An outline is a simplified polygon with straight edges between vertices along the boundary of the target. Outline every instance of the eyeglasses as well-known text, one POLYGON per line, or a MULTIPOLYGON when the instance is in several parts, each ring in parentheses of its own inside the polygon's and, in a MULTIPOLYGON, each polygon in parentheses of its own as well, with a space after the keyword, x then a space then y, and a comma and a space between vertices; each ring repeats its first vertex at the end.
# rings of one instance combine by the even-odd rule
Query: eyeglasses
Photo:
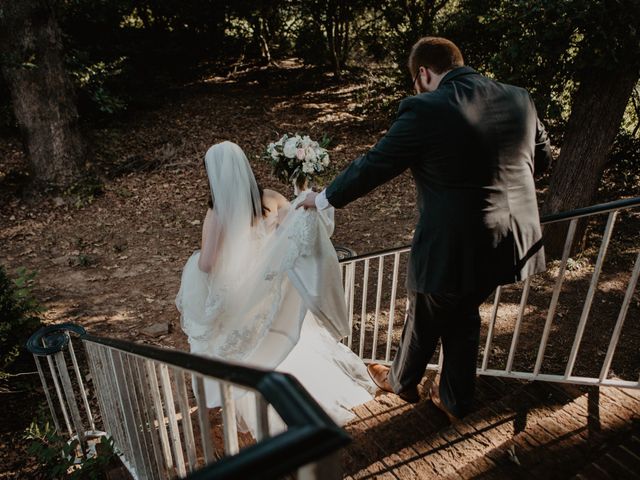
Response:
POLYGON ((416 82, 418 79, 420 75, 420 71, 418 68, 418 71, 413 79, 412 86, 413 87, 415 87, 416 82))

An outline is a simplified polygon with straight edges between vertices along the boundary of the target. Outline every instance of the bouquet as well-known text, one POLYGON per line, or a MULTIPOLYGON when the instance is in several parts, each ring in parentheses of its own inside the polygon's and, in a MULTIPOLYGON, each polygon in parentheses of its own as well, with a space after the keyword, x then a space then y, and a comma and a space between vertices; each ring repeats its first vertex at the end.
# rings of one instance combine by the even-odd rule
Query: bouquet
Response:
POLYGON ((307 135, 301 136, 297 134, 293 135, 285 134, 277 141, 268 145, 264 154, 264 158, 271 163, 275 175, 280 179, 286 182, 292 182, 297 191, 302 191, 313 179, 316 174, 324 172, 329 164, 329 155, 325 147, 329 144, 330 140, 326 135, 318 142, 313 140, 307 135))

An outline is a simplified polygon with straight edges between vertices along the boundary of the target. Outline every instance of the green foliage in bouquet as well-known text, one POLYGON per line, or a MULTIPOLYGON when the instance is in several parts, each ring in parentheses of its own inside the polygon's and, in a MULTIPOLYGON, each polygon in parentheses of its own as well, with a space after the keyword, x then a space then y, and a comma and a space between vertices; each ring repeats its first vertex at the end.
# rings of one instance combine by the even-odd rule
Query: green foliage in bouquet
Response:
POLYGON ((42 325, 38 314, 43 310, 33 297, 31 291, 36 273, 32 271, 28 271, 23 267, 17 270, 17 278, 11 281, 3 266, 0 266, 0 379, 8 375, 7 370, 25 350, 24 346, 29 336, 42 325))

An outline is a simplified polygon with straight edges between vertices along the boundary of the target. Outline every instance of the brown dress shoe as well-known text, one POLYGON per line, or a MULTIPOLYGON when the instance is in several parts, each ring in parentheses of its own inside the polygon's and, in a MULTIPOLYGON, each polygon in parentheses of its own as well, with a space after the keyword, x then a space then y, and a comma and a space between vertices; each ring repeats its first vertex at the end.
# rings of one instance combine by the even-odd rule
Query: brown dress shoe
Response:
POLYGON ((442 402, 439 395, 439 385, 434 381, 431 385, 429 391, 429 395, 431 400, 434 405, 444 413, 452 424, 460 422, 462 420, 458 417, 457 417, 450 412, 442 402))
MULTIPOLYGON (((367 368, 369 374, 374 383, 378 386, 379 389, 386 392, 395 393, 388 381, 388 376, 390 368, 380 364, 372 363, 367 368)), ((417 403, 420 399, 417 387, 413 387, 397 394, 403 400, 408 403, 417 403)))

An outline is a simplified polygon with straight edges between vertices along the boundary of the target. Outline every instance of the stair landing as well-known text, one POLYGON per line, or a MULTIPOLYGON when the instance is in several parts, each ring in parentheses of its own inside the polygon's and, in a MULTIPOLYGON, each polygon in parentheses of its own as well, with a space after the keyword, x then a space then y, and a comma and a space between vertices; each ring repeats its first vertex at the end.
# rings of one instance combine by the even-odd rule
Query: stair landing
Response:
MULTIPOLYGON (((394 395, 384 394, 354 410, 358 417, 346 427, 354 442, 343 452, 343 466, 346 479, 465 479, 469 478, 498 479, 561 479, 640 478, 640 391, 610 387, 588 387, 538 382, 529 382, 491 377, 479 377, 477 387, 477 410, 458 424, 452 426, 445 416, 427 398, 415 405, 407 404, 394 395)), ((422 385, 430 385, 430 377, 422 385)))

